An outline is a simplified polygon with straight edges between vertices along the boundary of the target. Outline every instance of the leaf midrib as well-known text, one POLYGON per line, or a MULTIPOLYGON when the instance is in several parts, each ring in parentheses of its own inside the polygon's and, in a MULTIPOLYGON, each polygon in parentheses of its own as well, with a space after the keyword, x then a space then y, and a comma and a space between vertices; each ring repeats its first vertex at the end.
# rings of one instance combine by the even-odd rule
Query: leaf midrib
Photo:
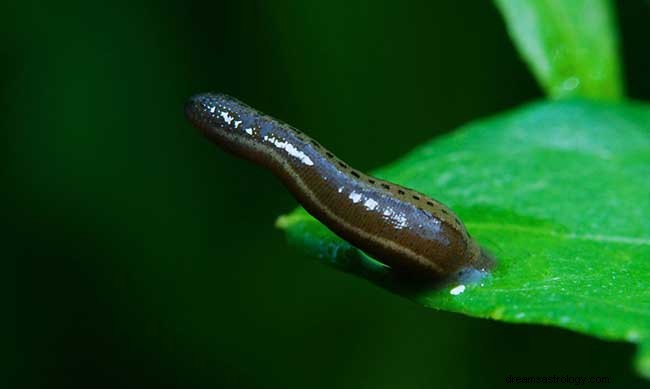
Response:
POLYGON ((518 232, 532 234, 539 234, 571 240, 578 240, 607 243, 614 243, 633 246, 650 246, 650 238, 642 237, 636 237, 612 235, 594 234, 586 234, 566 233, 548 229, 515 224, 499 224, 491 223, 471 222, 464 224, 471 229, 480 229, 496 231, 503 231, 518 232))

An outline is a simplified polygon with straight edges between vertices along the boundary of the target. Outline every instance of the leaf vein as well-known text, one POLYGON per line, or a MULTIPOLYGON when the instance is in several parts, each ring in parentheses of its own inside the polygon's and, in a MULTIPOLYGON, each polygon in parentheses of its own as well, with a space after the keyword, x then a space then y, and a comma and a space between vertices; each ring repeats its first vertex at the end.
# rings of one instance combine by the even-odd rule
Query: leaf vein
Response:
POLYGON ((650 246, 650 238, 640 237, 634 237, 613 235, 593 234, 588 234, 566 233, 540 228, 511 224, 477 223, 466 223, 468 227, 472 229, 497 230, 535 234, 541 234, 571 240, 580 240, 598 242, 614 243, 641 246, 650 246))

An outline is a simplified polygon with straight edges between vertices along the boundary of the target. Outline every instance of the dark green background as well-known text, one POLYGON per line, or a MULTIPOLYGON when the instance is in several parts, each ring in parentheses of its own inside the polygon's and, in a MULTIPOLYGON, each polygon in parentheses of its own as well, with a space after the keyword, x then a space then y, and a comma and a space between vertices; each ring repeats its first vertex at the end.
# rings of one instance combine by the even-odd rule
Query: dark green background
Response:
MULTIPOLYGON (((9 316, 16 312, 15 326, 9 319, 9 349, 16 348, 18 358, 10 355, 8 378, 20 387, 133 387, 424 388, 502 386, 508 375, 607 375, 616 385, 643 384, 631 372, 632 345, 605 342, 553 328, 511 325, 426 309, 305 257, 287 245, 281 232, 273 228, 274 219, 297 204, 269 173, 217 150, 186 123, 181 110, 185 99, 193 93, 212 90, 229 93, 308 132, 355 167, 366 171, 390 162, 423 141, 459 125, 542 96, 510 41, 499 14, 490 2, 365 1, 199 2, 113 1, 109 3, 14 1, 0 6, 2 135, 3 252, 8 253, 4 274, 9 316), (404 125, 396 128, 390 118, 392 111, 406 112, 404 125)), ((648 2, 617 2, 622 33, 628 94, 636 99, 649 99, 648 2)))

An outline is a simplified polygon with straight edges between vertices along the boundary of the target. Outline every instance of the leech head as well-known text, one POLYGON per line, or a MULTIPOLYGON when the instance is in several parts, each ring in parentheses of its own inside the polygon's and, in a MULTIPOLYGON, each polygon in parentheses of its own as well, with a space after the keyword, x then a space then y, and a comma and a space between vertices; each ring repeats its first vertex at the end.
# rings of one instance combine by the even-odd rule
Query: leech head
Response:
POLYGON ((226 132, 234 132, 241 131, 243 123, 242 114, 247 107, 237 100, 226 95, 206 93, 193 96, 185 103, 185 114, 189 121, 208 136, 213 132, 223 131, 226 132))

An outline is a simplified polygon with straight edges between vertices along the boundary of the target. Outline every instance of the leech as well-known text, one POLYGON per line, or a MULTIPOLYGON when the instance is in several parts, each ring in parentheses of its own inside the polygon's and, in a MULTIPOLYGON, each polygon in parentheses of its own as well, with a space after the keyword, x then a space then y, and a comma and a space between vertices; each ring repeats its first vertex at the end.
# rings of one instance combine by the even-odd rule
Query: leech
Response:
POLYGON ((268 169, 278 177, 308 212, 339 236, 388 266, 396 273, 407 277, 437 280, 470 270, 488 271, 494 262, 468 234, 464 225, 448 207, 423 195, 405 188, 393 192, 390 188, 403 188, 398 185, 363 175, 352 169, 317 142, 288 125, 263 114, 235 99, 226 95, 209 93, 193 96, 185 106, 186 117, 212 142, 233 154, 252 161, 268 169))

